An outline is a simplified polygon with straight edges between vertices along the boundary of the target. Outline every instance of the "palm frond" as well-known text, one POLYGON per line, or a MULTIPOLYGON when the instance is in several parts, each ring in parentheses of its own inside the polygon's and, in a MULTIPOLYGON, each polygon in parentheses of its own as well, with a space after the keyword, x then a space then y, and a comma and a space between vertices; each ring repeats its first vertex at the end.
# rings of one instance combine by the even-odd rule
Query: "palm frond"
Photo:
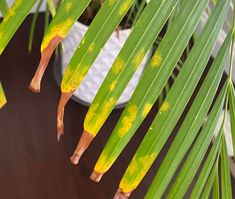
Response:
MULTIPOLYGON (((174 6, 177 4, 178 0, 171 0, 166 3, 159 1, 152 1, 148 4, 130 35, 122 49, 105 79, 103 83, 91 105, 85 119, 84 126, 84 130, 91 134, 95 137, 116 104, 108 105, 108 103, 114 99, 117 101, 126 87, 129 81, 143 59, 145 55, 153 43, 160 32, 166 21, 172 11, 174 6)), ((76 149, 79 150, 79 147, 76 149)))
MULTIPOLYGON (((215 128, 222 110, 224 103, 228 85, 227 82, 224 86, 223 90, 217 100, 209 116, 207 121, 199 135, 191 151, 183 165, 172 186, 168 194, 169 199, 170 198, 175 198, 179 197, 180 198, 184 195, 196 174, 197 171, 202 162, 205 155, 212 140, 214 133, 215 128)), ((216 148, 218 147, 216 144, 212 147, 216 148)), ((219 139, 217 139, 218 143, 219 139)), ((217 137, 220 138, 220 136, 217 137)))
POLYGON ((220 151, 221 143, 221 136, 223 136, 223 128, 222 128, 207 158, 205 162, 198 178, 195 185, 190 197, 190 199, 200 198, 201 195, 205 186, 206 186, 207 180, 210 176, 211 172, 212 173, 214 169, 214 175, 216 171, 215 169, 217 168, 218 169, 219 151, 220 151))
POLYGON ((229 4, 229 0, 227 1, 220 1, 212 13, 203 31, 195 44, 183 66, 181 71, 166 98, 159 112, 151 125, 151 126, 137 151, 127 169, 120 183, 118 193, 123 195, 128 194, 135 189, 147 172, 165 144, 187 104, 206 66, 211 54, 219 32, 226 18, 229 4))
POLYGON ((160 44, 148 66, 146 68, 136 89, 119 120, 108 142, 95 167, 94 172, 101 174, 101 175, 108 170, 124 148, 142 122, 145 118, 160 94, 177 63, 181 56, 191 37, 203 11, 206 7, 208 2, 207 0, 203 1, 195 0, 188 2, 182 6, 182 10, 173 22, 160 44), (195 17, 191 17, 193 14, 195 17))
POLYGON ((183 158, 189 149, 196 137, 202 125, 212 103, 214 98, 222 76, 224 70, 224 66, 229 49, 230 45, 230 39, 231 33, 230 33, 219 52, 215 60, 194 101, 185 119, 174 140, 159 169, 149 190, 149 196, 157 195, 161 196, 164 192, 169 184, 169 183, 180 164, 183 158))
MULTIPOLYGON (((39 65, 35 74, 30 84, 30 90, 37 93, 40 92, 41 85, 41 81, 48 64, 49 61, 55 49, 67 34, 80 15, 81 15, 90 2, 92 0, 64 0, 59 7, 57 12, 50 24, 44 36, 41 46, 41 59, 39 65)), ((50 7, 52 7, 51 3, 53 3, 50 1, 50 7)))
MULTIPOLYGON (((74 54, 67 67, 62 80, 61 87, 62 94, 58 108, 57 122, 58 126, 58 135, 57 133, 58 141, 63 132, 63 117, 64 107, 67 102, 70 98, 73 93, 81 83, 85 76, 99 54, 101 50, 113 32, 126 14, 128 10, 134 1, 135 0, 117 0, 113 1, 105 1, 102 6, 98 13, 92 22, 90 26, 74 54)), ((109 105, 116 104, 116 99, 109 102, 109 105)))
POLYGON ((19 27, 24 20, 27 16, 30 11, 37 1, 38 0, 29 0, 25 1, 19 0, 15 0, 14 4, 12 6, 7 13, 4 18, 0 25, 0 56, 12 37, 19 27))
POLYGON ((207 180, 205 187, 201 195, 201 198, 209 198, 210 194, 217 177, 218 169, 218 164, 220 164, 216 161, 207 180))

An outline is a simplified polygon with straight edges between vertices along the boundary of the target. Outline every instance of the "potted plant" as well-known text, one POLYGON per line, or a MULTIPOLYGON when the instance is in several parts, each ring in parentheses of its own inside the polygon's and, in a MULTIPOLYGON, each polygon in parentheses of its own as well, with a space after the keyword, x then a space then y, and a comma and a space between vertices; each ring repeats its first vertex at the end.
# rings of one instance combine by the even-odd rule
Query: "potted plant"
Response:
MULTIPOLYGON (((172 0, 165 1, 151 0, 147 4, 114 62, 91 105, 84 121, 84 131, 71 160, 73 164, 77 164, 80 158, 97 134, 116 104, 128 83, 166 23, 169 25, 165 34, 145 70, 132 96, 120 118, 94 168, 91 179, 97 182, 101 180, 102 176, 109 170, 132 137, 155 103, 180 59, 192 36, 196 38, 179 72, 175 75, 175 80, 150 127, 127 169, 120 183, 114 198, 128 198, 137 187, 151 167, 183 113, 198 84, 211 56, 220 31, 227 17, 230 4, 230 0, 221 0, 210 2, 214 5, 202 30, 198 36, 193 35, 204 12, 208 7, 209 0, 192 0, 188 1, 172 0)), ((224 198, 232 198, 230 171, 227 147, 224 130, 228 111, 230 112, 231 136, 235 147, 235 94, 233 82, 232 83, 234 35, 235 26, 233 22, 208 72, 202 82, 194 100, 185 116, 176 136, 159 169, 147 193, 146 198, 160 198, 165 194, 170 198, 183 198, 194 178, 196 182, 191 193, 191 198, 208 198, 212 189, 214 196, 218 198, 219 194, 224 198), (220 90, 219 86, 227 57, 230 61, 227 80, 220 90), (218 134, 212 143, 214 132, 224 106, 223 120, 218 134), (215 96, 218 90, 218 97, 215 96)), ((63 133, 63 122, 64 108, 67 102, 81 83, 105 44, 128 11, 134 1, 130 0, 106 0, 98 12, 71 59, 63 76, 61 87, 62 93, 57 112, 58 140, 63 133)), ((65 37, 73 25, 89 4, 90 0, 82 0, 76 1, 64 0, 58 9, 49 26, 42 42, 42 59, 37 72, 31 84, 31 90, 40 92, 40 82, 51 55, 55 48, 65 37)), ((37 0, 28 0, 27 3, 17 0, 11 9, 7 11, 4 19, 0 26, 0 54, 31 8, 37 0), (20 10, 20 15, 15 14, 20 10)))

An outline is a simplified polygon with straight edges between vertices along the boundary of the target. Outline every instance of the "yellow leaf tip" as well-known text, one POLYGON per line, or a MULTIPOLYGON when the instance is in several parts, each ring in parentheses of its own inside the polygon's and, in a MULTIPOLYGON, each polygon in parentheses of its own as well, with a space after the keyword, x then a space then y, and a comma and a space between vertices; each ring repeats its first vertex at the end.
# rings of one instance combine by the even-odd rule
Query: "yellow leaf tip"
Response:
POLYGON ((6 99, 2 100, 0 98, 0 109, 4 107, 7 103, 6 99))

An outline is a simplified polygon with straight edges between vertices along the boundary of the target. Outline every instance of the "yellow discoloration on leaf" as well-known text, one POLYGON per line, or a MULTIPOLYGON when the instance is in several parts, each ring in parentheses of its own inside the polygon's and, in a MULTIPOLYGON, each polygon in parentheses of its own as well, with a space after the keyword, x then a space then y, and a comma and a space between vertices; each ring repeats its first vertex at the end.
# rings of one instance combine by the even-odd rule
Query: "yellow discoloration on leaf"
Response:
POLYGON ((111 92, 115 89, 117 81, 115 80, 113 81, 112 82, 110 85, 109 89, 111 92))
MULTIPOLYGON (((115 106, 115 105, 117 101, 117 99, 116 99, 112 97, 113 98, 108 99, 104 104, 103 107, 103 111, 104 115, 107 115, 107 113, 110 109, 111 107, 115 106)), ((102 117, 101 119, 103 119, 102 117)))
POLYGON ((16 15, 16 11, 18 7, 19 8, 23 2, 23 0, 16 0, 12 6, 8 11, 6 17, 4 19, 6 22, 8 20, 15 15, 16 15))
POLYGON ((92 42, 89 47, 88 50, 89 53, 92 53, 95 47, 95 44, 92 42))
POLYGON ((119 74, 122 69, 124 66, 124 61, 119 57, 118 56, 114 63, 112 69, 115 74, 119 74))
POLYGON ((97 108, 98 110, 99 105, 100 104, 96 103, 94 104, 90 107, 86 116, 86 118, 85 123, 89 123, 93 118, 96 113, 97 108))
POLYGON ((88 129, 90 128, 85 124, 89 124, 92 120, 96 114, 97 109, 99 108, 99 104, 97 103, 93 104, 92 105, 89 109, 85 119, 84 125, 84 129, 89 132, 88 129))
POLYGON ((123 16, 128 10, 131 5, 132 1, 133 0, 126 0, 121 6, 118 13, 119 13, 120 16, 123 16))
POLYGON ((68 2, 65 6, 65 8, 66 12, 70 12, 71 9, 73 5, 72 2, 68 2))
POLYGON ((90 65, 87 65, 83 67, 78 66, 76 70, 77 71, 71 71, 70 66, 68 66, 65 73, 64 74, 63 80, 61 86, 61 91, 67 93, 76 90, 79 85, 83 80, 86 74, 90 67, 88 66, 90 65), (65 81, 68 80, 69 78, 69 81, 65 81))
POLYGON ((114 161, 114 158, 107 157, 105 154, 105 150, 104 150, 98 160, 95 166, 94 170, 99 173, 105 173, 110 167, 110 165, 112 165, 114 161))
POLYGON ((124 193, 128 193, 134 190, 139 184, 156 158, 158 154, 159 153, 153 153, 153 154, 140 157, 138 157, 135 155, 127 169, 124 176, 121 181, 119 187, 124 193), (134 174, 134 178, 132 178, 133 176, 134 174), (135 175, 136 174, 138 175, 135 175))
POLYGON ((165 101, 162 105, 160 109, 161 112, 163 112, 167 111, 170 107, 170 106, 169 102, 165 101))
MULTIPOLYGON (((98 133, 100 126, 100 125, 106 120, 102 117, 97 116, 97 119, 95 124, 93 123, 92 122, 94 116, 95 118, 96 114, 95 110, 92 110, 91 113, 87 113, 90 114, 86 120, 84 126, 85 130, 94 136, 98 133)), ((104 115, 108 115, 110 110, 111 110, 111 107, 114 107, 117 102, 118 101, 114 98, 110 98, 110 99, 104 102, 102 109, 102 114, 104 115)))
POLYGON ((9 10, 6 17, 5 16, 5 20, 8 20, 15 15, 15 9, 9 9, 9 10))
POLYGON ((132 62, 134 66, 135 69, 137 69, 139 65, 140 65, 145 55, 145 53, 144 49, 143 49, 139 50, 139 51, 134 58, 132 62))
POLYGON ((70 18, 67 19, 59 24, 56 25, 50 28, 44 37, 43 40, 41 47, 41 52, 47 47, 50 42, 54 37, 58 36, 62 38, 64 38, 69 30, 70 30, 71 27, 74 23, 76 21, 70 18))
POLYGON ((119 136, 122 137, 129 131, 132 125, 132 124, 136 118, 137 113, 138 109, 138 107, 136 105, 132 104, 133 105, 129 105, 127 109, 127 115, 122 119, 121 123, 122 125, 120 129, 119 130, 119 136))
MULTIPOLYGON (((1 55, 4 49, 1 45, 0 48, 0 55, 1 55)), ((0 40, 4 35, 4 34, 1 30, 0 35, 0 40)))
POLYGON ((153 67, 154 68, 160 66, 160 65, 162 62, 162 58, 161 53, 157 50, 152 59, 150 64, 152 68, 153 67))
POLYGON ((7 101, 3 91, 1 83, 0 84, 0 109, 5 105, 7 101))
POLYGON ((84 36, 81 42, 81 44, 84 44, 86 42, 86 38, 84 36))
POLYGON ((149 103, 147 103, 144 107, 142 114, 142 117, 146 117, 151 109, 153 105, 149 103))
POLYGON ((15 0, 14 4, 13 4, 12 8, 18 8, 23 2, 23 0, 15 0))
MULTIPOLYGON (((84 36, 80 43, 78 47, 78 48, 82 48, 80 47, 85 44, 86 40, 86 38, 84 36)), ((88 48, 88 50, 89 50, 89 49, 88 48)))
MULTIPOLYGON (((0 48, 0 55, 1 55, 4 49, 1 45, 0 48)), ((0 32, 0 40, 3 36, 3 34, 4 33, 0 32)))
POLYGON ((117 0, 108 0, 109 2, 109 4, 110 6, 114 4, 114 2, 115 4, 117 0))

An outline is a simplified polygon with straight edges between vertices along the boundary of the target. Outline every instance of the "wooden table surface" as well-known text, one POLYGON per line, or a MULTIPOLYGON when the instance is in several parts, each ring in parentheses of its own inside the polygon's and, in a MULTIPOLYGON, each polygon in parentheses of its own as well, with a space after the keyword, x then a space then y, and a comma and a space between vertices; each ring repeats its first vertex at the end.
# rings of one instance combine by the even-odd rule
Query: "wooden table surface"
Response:
MULTIPOLYGON (((53 72, 53 64, 54 59, 52 59, 47 70, 42 83, 42 90, 40 94, 33 94, 28 90, 28 86, 37 66, 40 56, 39 49, 43 34, 44 22, 43 14, 40 14, 38 24, 36 30, 33 50, 30 54, 27 49, 29 31, 32 15, 27 18, 14 37, 0 58, 0 79, 4 87, 8 102, 7 106, 0 111, 0 198, 5 199, 93 199, 111 199, 126 168, 143 137, 157 111, 155 107, 120 157, 112 168, 103 178, 99 185, 93 182, 88 178, 93 169, 94 165, 122 111, 115 109, 95 140, 82 158, 78 166, 74 166, 70 163, 69 158, 73 151, 81 134, 85 115, 87 111, 87 107, 78 104, 72 101, 69 102, 66 108, 65 119, 65 135, 62 139, 62 142, 58 144, 56 138, 56 109, 60 94, 60 91, 54 79, 53 72)), ((132 194, 131 198, 139 199, 143 198, 167 149, 166 146, 137 190, 132 194)), ((172 139, 169 139, 168 144, 169 145, 172 139)))

